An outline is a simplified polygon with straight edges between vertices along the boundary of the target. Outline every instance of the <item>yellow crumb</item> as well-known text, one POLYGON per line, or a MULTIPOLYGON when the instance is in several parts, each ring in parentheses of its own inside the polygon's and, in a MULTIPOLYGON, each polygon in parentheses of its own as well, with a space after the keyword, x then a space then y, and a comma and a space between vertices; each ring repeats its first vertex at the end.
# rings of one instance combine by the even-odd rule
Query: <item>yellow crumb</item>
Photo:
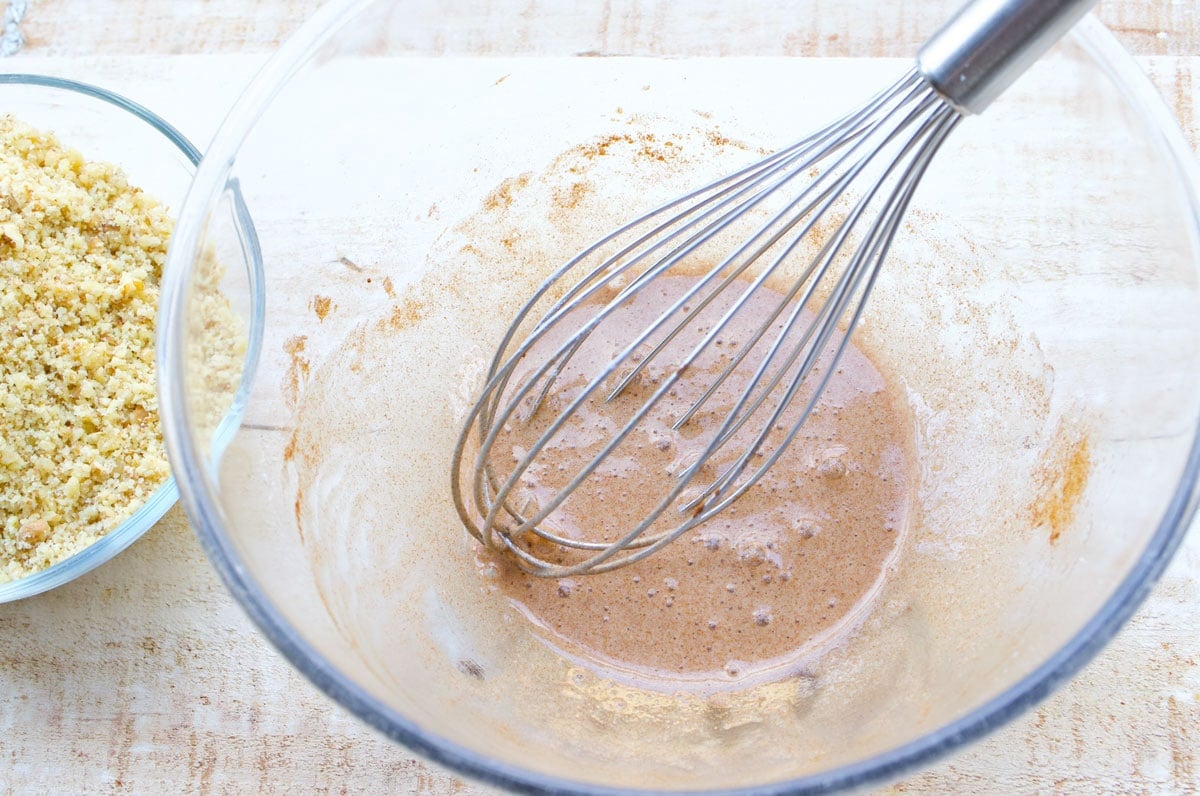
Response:
POLYGON ((124 174, 112 164, 90 162, 49 135, 4 114, 0 119, 0 363, 0 575, 0 583, 33 574, 83 549, 132 514, 169 476, 162 445, 155 388, 155 322, 160 279, 173 223, 162 204, 128 182, 124 174))

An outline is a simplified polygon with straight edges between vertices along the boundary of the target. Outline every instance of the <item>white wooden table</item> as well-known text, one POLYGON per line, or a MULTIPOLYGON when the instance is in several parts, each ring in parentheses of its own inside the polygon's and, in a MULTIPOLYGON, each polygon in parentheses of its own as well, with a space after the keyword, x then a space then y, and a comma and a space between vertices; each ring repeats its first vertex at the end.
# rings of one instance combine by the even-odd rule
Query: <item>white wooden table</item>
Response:
MULTIPOLYGON (((128 553, 68 586, 31 600, 0 606, 0 793, 324 791, 453 793, 484 790, 426 765, 363 726, 292 671, 257 633, 208 566, 180 509, 176 507, 128 553)), ((1070 683, 1037 709, 949 760, 891 786, 900 792, 1200 792, 1200 532, 1193 531, 1155 592, 1107 650, 1070 683)), ((157 109, 198 143, 206 142, 241 87, 271 50, 319 5, 319 0, 33 0, 22 25, 27 44, 20 55, 0 62, 0 71, 37 71, 97 82, 157 109)), ((1137 56, 1176 111, 1193 147, 1200 138, 1194 78, 1200 78, 1200 12, 1193 0, 1129 0, 1103 3, 1098 13, 1137 56)), ((614 0, 593 49, 621 51, 623 41, 644 40, 652 14, 631 1, 614 0)), ((855 23, 834 4, 813 25, 830 32, 855 23)), ((817 51, 837 55, 837 37, 822 36, 817 51)), ((887 44, 904 52, 917 44, 901 39, 887 44)))

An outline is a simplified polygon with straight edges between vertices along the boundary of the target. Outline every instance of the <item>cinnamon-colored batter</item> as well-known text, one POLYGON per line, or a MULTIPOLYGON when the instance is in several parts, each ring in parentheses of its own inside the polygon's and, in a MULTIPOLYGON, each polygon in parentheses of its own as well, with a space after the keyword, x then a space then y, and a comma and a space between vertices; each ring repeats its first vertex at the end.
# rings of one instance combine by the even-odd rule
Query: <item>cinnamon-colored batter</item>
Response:
MULTIPOLYGON (((491 587, 504 594, 564 652, 591 664, 646 678, 729 681, 806 659, 853 630, 856 618, 882 580, 903 530, 910 489, 912 442, 901 404, 872 362, 851 343, 801 434, 763 479, 726 510, 643 561, 611 572, 555 580, 524 575, 505 555, 481 554, 480 567, 491 587)), ((647 419, 547 521, 547 526, 574 539, 611 540, 636 524, 670 490, 677 472, 694 460, 745 387, 761 357, 751 354, 700 411, 676 432, 669 426, 701 393, 783 295, 762 287, 647 419)), ((618 398, 606 404, 607 389, 596 393, 552 440, 520 482, 513 505, 542 505, 586 464, 674 369, 722 312, 714 306, 652 362, 618 398)), ((492 456, 497 470, 505 476, 568 403, 643 328, 696 281, 687 276, 660 279, 593 332, 532 417, 516 416, 505 426, 492 456)), ((746 447, 749 439, 741 432, 700 476, 705 484, 746 447)), ((526 359, 535 364, 560 345, 572 325, 569 318, 526 359)), ((811 393, 803 390, 780 423, 787 428, 811 393)), ((684 516, 671 508, 651 532, 678 524, 684 516)), ((580 309, 579 320, 594 314, 609 294, 580 309)), ((783 433, 773 432, 767 450, 783 433)), ((567 552, 559 560, 579 560, 567 552)))

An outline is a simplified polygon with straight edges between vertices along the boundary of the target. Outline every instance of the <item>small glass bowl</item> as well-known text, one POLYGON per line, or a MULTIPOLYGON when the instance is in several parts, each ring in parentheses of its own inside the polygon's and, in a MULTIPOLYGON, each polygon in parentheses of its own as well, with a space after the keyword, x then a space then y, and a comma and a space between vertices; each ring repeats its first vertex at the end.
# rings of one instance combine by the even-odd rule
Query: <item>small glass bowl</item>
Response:
MULTIPOLYGON (((201 156, 197 148, 176 129, 148 109, 121 96, 95 86, 54 77, 23 74, 0 74, 0 108, 38 129, 54 133, 64 145, 78 150, 89 160, 115 163, 124 170, 132 182, 160 200, 176 215, 201 156)), ((155 524, 178 499, 178 488, 172 476, 129 517, 90 546, 40 572, 0 585, 0 603, 29 597, 63 585, 101 565, 123 551, 155 524)))

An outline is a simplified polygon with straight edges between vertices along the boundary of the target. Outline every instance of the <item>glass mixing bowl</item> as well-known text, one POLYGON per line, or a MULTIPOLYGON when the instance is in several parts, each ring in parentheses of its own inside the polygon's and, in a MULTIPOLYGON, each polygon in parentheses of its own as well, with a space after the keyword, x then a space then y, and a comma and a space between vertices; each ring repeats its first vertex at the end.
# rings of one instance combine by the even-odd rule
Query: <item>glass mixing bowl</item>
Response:
POLYGON ((835 14, 812 3, 682 3, 610 18, 607 7, 354 1, 329 4, 274 56, 230 113, 196 175, 172 246, 162 308, 160 387, 170 457, 199 537, 232 592, 280 651, 315 684, 364 721, 428 758, 494 784, 553 793, 622 789, 817 792, 881 781, 956 749, 1033 705, 1087 662, 1139 604, 1177 546, 1196 505, 1200 395, 1200 251, 1195 170, 1177 125, 1133 63, 1095 19, 1086 20, 986 113, 956 129, 923 182, 856 336, 904 390, 920 456, 913 511, 894 567, 858 630, 836 650, 775 682, 677 693, 630 683, 554 651, 516 609, 485 589, 449 496, 451 445, 487 359, 514 308, 544 273, 622 219, 799 136, 893 81, 952 5, 884 3, 835 14), (240 426, 213 443, 203 357, 195 356, 206 250, 236 259, 243 246, 233 207, 240 192, 259 231, 265 266, 261 283, 230 267, 221 288, 235 304, 265 307, 259 369, 250 382, 240 426))
MULTIPOLYGON (((88 159, 115 163, 121 167, 135 184, 161 200, 176 215, 200 158, 199 151, 170 124, 137 103, 98 87, 59 78, 22 74, 1 74, 0 79, 0 108, 37 128, 55 133, 63 144, 81 151, 88 159)), ((120 553, 147 531, 176 501, 179 494, 173 477, 156 490, 128 519, 80 552, 44 570, 18 580, 0 584, 0 603, 32 596, 64 584, 84 574, 120 553)))

